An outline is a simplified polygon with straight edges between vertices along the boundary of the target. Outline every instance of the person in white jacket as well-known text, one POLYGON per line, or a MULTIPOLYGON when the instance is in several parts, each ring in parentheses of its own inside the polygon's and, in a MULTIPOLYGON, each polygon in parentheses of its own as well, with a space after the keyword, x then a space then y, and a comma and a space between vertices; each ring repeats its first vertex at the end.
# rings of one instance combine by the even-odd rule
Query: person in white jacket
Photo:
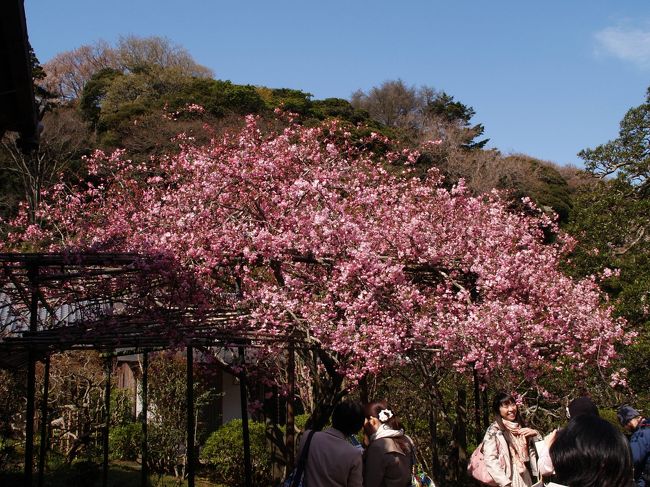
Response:
POLYGON ((495 420, 488 428, 483 440, 483 453, 487 470, 490 475, 499 487, 530 487, 538 476, 536 454, 533 441, 541 438, 537 431, 526 426, 517 406, 515 398, 509 394, 500 392, 495 395, 493 403, 493 411, 495 415, 495 420))

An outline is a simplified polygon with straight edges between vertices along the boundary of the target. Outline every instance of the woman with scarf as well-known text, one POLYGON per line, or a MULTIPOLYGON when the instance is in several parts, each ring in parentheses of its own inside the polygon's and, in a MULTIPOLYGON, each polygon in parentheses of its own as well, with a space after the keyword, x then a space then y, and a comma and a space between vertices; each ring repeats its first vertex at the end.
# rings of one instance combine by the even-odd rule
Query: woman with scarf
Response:
POLYGON ((536 456, 534 441, 542 438, 537 431, 526 426, 519 411, 514 396, 499 391, 495 397, 493 403, 493 409, 496 419, 488 428, 483 441, 483 452, 487 471, 499 487, 530 487, 538 476, 536 456))
POLYGON ((414 447, 411 439, 404 434, 404 430, 395 414, 384 401, 375 401, 367 404, 364 409, 366 418, 364 429, 369 444, 364 453, 364 487, 405 487, 410 485, 414 458, 414 447))

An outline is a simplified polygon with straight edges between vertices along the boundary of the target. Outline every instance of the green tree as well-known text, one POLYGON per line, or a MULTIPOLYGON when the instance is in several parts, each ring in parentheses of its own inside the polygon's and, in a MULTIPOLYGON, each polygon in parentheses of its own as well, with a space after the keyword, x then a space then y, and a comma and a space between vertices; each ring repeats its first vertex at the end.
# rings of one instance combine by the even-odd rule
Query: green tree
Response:
POLYGON ((619 137, 592 149, 585 149, 579 153, 588 171, 604 181, 600 184, 585 188, 575 201, 570 224, 567 229, 578 238, 579 243, 570 263, 570 269, 578 275, 601 272, 605 268, 616 268, 617 273, 604 280, 603 285, 614 301, 618 314, 625 317, 639 334, 633 345, 624 351, 624 363, 630 374, 630 384, 633 390, 647 394, 650 387, 650 380, 647 376, 647 364, 650 357, 650 178, 650 87, 644 103, 629 110, 620 123, 619 137))
POLYGON ((618 179, 613 181, 605 181, 593 186, 584 188, 574 200, 570 221, 565 229, 577 238, 578 243, 567 265, 568 271, 577 276, 594 275, 605 275, 602 286, 612 299, 618 315, 625 317, 638 334, 632 346, 623 350, 623 365, 629 370, 629 383, 633 391, 646 394, 650 387, 650 380, 647 376, 647 364, 650 357, 650 239, 647 234, 650 199, 630 197, 634 190, 625 180, 618 179), (612 274, 604 269, 615 269, 612 274))
POLYGON ((619 137, 593 149, 586 149, 577 154, 585 161, 585 165, 588 170, 601 177, 615 175, 630 184, 637 194, 644 197, 650 197, 650 87, 646 94, 646 101, 637 107, 631 108, 626 114, 620 124, 619 137))
POLYGON ((91 123, 92 127, 96 128, 100 117, 102 102, 108 90, 115 79, 123 75, 122 73, 112 68, 103 68, 92 76, 90 80, 85 85, 79 101, 79 110, 85 120, 91 123))
POLYGON ((475 109, 453 99, 455 98, 444 92, 436 94, 432 93, 433 97, 427 97, 424 109, 425 114, 431 117, 441 119, 449 124, 453 124, 465 130, 465 135, 468 139, 462 146, 468 149, 479 149, 484 147, 490 139, 474 140, 482 136, 485 130, 482 124, 471 125, 471 120, 475 114, 475 109))

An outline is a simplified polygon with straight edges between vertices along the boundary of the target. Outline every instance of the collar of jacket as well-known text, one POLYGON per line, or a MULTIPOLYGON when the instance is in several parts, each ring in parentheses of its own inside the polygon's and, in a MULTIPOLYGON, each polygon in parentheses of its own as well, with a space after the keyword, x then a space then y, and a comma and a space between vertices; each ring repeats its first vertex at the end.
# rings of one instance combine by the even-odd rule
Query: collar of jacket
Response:
POLYGON ((332 427, 331 427, 322 431, 323 433, 328 434, 347 441, 346 436, 340 431, 332 427))

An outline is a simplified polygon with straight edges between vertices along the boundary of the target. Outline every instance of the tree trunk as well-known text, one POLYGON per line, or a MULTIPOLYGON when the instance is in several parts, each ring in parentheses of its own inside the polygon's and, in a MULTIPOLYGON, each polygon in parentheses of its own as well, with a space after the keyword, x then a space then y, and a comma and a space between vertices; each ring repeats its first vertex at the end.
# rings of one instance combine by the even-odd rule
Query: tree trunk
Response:
POLYGON ((488 398, 487 387, 483 387, 485 388, 481 391, 482 397, 483 420, 483 431, 487 430, 489 423, 489 409, 488 398))
POLYGON ((313 383, 313 394, 314 408, 306 424, 306 429, 310 429, 321 430, 327 423, 335 406, 340 402, 347 392, 344 385, 344 377, 337 372, 334 360, 325 352, 321 350, 316 350, 313 355, 313 359, 310 365, 312 369, 313 383), (326 374, 319 370, 319 364, 323 364, 326 374))
POLYGON ((456 415, 455 442, 457 450, 456 477, 457 480, 462 479, 466 470, 467 462, 466 454, 467 450, 467 416, 466 412, 467 408, 466 404, 467 400, 467 391, 463 388, 459 388, 457 392, 456 415))

